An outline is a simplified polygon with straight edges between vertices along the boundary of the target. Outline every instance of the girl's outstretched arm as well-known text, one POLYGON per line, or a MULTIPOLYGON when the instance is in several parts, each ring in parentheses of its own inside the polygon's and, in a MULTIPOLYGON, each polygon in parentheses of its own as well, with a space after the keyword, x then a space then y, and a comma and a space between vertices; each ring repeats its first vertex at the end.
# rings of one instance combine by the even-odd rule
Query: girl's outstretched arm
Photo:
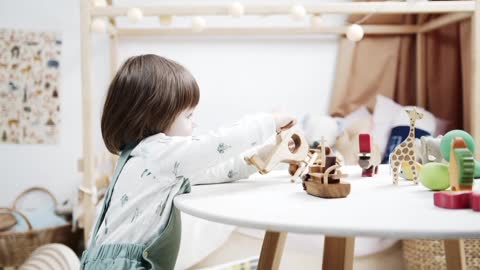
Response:
POLYGON ((169 170, 174 171, 174 175, 181 175, 188 178, 200 172, 224 163, 234 162, 228 166, 236 166, 240 169, 242 162, 240 155, 256 146, 264 143, 270 137, 276 134, 276 127, 274 117, 270 114, 258 114, 245 117, 233 125, 229 127, 220 128, 200 136, 183 137, 177 136, 170 137, 163 134, 155 135, 144 140, 135 150, 136 154, 149 156, 149 167, 154 170, 164 171, 169 170), (236 161, 229 161, 234 157, 236 161))
POLYGON ((205 169, 193 174, 189 178, 191 185, 207 184, 211 184, 231 182, 241 179, 245 179, 256 172, 258 170, 253 166, 247 164, 244 159, 245 155, 242 154, 234 157, 224 162, 212 167, 205 169))

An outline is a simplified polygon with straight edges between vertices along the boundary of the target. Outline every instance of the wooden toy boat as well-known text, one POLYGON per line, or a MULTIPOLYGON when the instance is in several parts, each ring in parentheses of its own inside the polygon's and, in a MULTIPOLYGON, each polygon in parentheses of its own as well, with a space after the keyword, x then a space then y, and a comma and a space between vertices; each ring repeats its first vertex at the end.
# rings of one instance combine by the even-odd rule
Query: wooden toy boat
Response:
POLYGON ((306 192, 311 195, 323 198, 343 198, 349 195, 351 188, 349 183, 342 183, 340 179, 348 176, 340 171, 341 166, 337 160, 337 158, 333 153, 330 148, 324 146, 323 140, 320 148, 315 150, 320 152, 319 157, 314 163, 308 167, 309 171, 303 178, 303 187, 306 192))

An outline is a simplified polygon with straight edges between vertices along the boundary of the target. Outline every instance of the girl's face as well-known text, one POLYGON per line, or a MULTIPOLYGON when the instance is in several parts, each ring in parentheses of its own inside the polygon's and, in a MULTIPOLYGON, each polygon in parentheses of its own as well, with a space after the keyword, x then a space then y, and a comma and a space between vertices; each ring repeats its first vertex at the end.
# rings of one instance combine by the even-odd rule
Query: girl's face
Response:
POLYGON ((193 131, 196 126, 196 124, 193 120, 193 115, 195 108, 190 108, 183 111, 177 116, 172 124, 165 133, 168 136, 191 136, 193 133, 193 131))

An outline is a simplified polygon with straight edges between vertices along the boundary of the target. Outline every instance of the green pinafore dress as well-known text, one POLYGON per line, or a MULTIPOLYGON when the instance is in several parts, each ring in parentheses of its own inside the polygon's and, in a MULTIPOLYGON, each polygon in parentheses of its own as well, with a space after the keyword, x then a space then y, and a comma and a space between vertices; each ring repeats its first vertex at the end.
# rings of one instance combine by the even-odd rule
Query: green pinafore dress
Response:
MULTIPOLYGON (((81 269, 89 270, 103 269, 101 270, 120 269, 144 269, 167 270, 174 269, 180 245, 181 231, 181 219, 179 210, 173 206, 166 226, 149 244, 110 244, 96 245, 96 236, 101 225, 104 219, 109 206, 115 185, 124 166, 131 156, 130 155, 136 144, 130 144, 123 150, 119 159, 108 191, 106 195, 101 213, 97 220, 93 233, 91 245, 88 250, 84 251, 81 261, 81 269)), ((188 179, 184 179, 178 194, 189 193, 191 189, 188 179)))

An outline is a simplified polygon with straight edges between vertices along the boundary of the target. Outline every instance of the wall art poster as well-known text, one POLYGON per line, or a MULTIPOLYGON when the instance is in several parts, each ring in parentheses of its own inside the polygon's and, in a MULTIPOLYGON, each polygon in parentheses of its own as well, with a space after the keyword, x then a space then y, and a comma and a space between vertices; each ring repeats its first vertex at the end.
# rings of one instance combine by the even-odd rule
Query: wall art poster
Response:
POLYGON ((41 32, 17 30, 0 29, 0 143, 7 144, 54 144, 58 142, 59 136, 59 118, 60 106, 59 71, 62 40, 59 33, 53 32, 41 32))

